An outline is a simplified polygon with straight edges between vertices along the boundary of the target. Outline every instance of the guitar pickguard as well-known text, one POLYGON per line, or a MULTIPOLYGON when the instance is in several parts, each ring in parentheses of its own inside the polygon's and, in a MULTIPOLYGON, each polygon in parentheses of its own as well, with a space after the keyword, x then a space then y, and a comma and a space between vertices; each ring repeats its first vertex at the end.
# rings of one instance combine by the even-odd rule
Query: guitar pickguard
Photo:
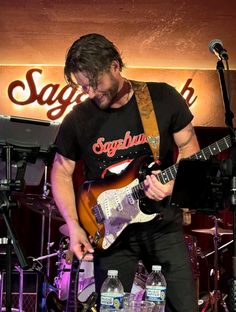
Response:
POLYGON ((133 198, 132 191, 132 187, 133 187, 139 184, 139 180, 135 179, 129 184, 122 188, 106 190, 99 195, 97 199, 97 203, 102 211, 104 216, 104 220, 103 222, 105 230, 104 238, 102 245, 103 249, 107 249, 116 239, 125 228, 128 224, 134 223, 147 222, 155 218, 156 214, 145 214, 140 210, 139 201, 133 198))

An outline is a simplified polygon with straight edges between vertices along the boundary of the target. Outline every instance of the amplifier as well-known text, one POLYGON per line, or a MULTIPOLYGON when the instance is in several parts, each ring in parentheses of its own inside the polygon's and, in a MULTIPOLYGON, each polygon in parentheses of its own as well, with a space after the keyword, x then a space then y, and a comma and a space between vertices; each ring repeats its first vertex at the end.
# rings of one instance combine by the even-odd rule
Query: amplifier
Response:
MULTIPOLYGON (((24 312, 38 312, 42 297, 42 274, 34 271, 29 270, 27 271, 23 271, 23 293, 22 300, 23 308, 22 306, 24 312)), ((20 279, 20 273, 17 271, 12 271, 12 308, 18 309, 19 305, 20 279)), ((3 288, 2 303, 2 307, 5 307, 6 299, 6 275, 4 271, 2 274, 2 284, 3 288)))

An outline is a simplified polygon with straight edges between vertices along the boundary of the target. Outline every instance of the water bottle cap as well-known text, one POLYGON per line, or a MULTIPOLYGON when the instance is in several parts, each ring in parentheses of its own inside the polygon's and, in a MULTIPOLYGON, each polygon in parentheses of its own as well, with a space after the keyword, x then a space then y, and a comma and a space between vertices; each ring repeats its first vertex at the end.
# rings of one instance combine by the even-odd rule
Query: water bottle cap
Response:
POLYGON ((162 267, 161 265, 153 265, 152 268, 153 271, 161 271, 162 267))
POLYGON ((118 274, 118 270, 108 270, 108 276, 117 276, 118 274))

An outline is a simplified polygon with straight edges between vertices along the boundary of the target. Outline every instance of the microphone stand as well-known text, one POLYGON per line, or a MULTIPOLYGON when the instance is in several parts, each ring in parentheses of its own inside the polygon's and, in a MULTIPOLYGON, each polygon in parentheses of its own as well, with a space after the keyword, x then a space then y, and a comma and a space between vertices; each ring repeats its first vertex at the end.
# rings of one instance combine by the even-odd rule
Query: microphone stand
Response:
MULTIPOLYGON (((221 88, 222 95, 225 108, 225 124, 229 129, 232 146, 231 145, 230 163, 229 167, 231 173, 231 177, 230 190, 231 196, 230 205, 233 212, 233 256, 232 260, 233 270, 233 277, 230 292, 230 311, 236 311, 236 137, 235 132, 233 126, 233 121, 234 115, 230 108, 230 102, 226 86, 224 75, 224 65, 221 57, 217 63, 217 71, 218 71, 221 88)), ((227 58, 226 61, 227 63, 227 58)))

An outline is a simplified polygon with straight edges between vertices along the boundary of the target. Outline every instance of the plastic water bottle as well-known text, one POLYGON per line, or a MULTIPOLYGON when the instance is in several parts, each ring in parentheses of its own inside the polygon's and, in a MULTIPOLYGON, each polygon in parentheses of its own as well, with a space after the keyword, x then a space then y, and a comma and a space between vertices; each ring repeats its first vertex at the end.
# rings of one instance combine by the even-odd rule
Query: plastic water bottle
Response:
POLYGON ((145 291, 146 289, 146 301, 150 301, 155 303, 155 307, 153 311, 158 312, 164 312, 165 310, 166 287, 166 281, 164 276, 161 271, 161 266, 159 265, 153 265, 152 267, 152 271, 148 276, 146 282, 145 291))
POLYGON ((103 283, 101 289, 101 294, 100 311, 106 311, 106 309, 117 310, 121 309, 123 305, 123 303, 124 289, 122 284, 118 277, 118 271, 116 270, 108 270, 108 275, 106 279, 103 283))

